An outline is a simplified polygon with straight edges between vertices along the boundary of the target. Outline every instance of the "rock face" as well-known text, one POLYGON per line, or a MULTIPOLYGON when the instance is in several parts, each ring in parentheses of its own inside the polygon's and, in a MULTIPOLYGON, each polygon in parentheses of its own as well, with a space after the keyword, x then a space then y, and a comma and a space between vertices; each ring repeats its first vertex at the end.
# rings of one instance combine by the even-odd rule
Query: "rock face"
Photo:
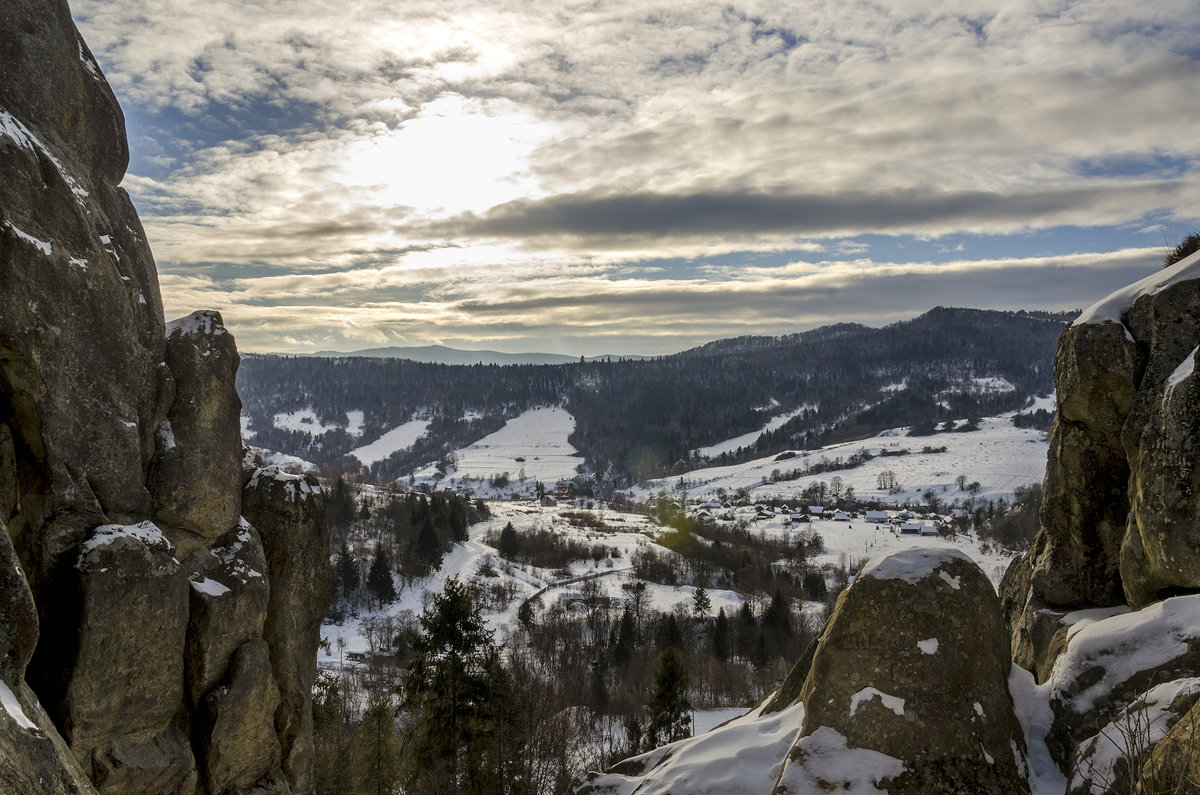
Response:
POLYGON ((0 789, 8 793, 310 791, 311 715, 308 694, 315 675, 316 632, 328 593, 322 499, 314 481, 271 474, 246 485, 241 466, 236 346, 217 312, 200 312, 165 326, 153 258, 130 200, 119 186, 128 160, 122 113, 62 0, 8 0, 0 20, 0 291, 5 296, 0 318, 0 704, 0 789))
POLYGON ((803 793, 868 786, 884 788, 891 793, 1012 793, 1026 791, 1024 741, 1008 689, 1010 662, 1008 636, 992 586, 978 566, 958 550, 914 548, 883 555, 868 563, 850 588, 842 594, 815 651, 800 697, 806 709, 800 738, 791 751, 776 793, 803 793), (830 755, 856 760, 853 765, 827 766, 830 755))
POLYGON ((1200 589, 1200 528, 1195 519, 1200 502, 1199 384, 1194 374, 1200 337, 1200 260, 1193 256, 1089 308, 1062 336, 1055 364, 1058 413, 1052 432, 1039 533, 1032 548, 1007 574, 1000 593, 1012 628, 1015 659, 1045 681, 1063 644, 1062 615, 1071 610, 1127 603, 1136 608, 1173 594, 1200 589))

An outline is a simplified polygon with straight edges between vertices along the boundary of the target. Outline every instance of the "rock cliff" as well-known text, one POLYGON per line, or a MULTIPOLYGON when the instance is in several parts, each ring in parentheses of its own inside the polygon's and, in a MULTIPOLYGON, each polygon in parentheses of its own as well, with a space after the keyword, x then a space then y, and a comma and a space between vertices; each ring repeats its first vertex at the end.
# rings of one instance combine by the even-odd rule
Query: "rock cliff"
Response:
POLYGON ((0 321, 0 704, 0 790, 7 792, 308 792, 311 788, 311 687, 328 579, 322 497, 315 481, 270 470, 243 472, 234 340, 217 312, 198 312, 166 326, 152 255, 130 198, 119 186, 129 159, 121 111, 62 0, 9 0, 0 19, 0 321))

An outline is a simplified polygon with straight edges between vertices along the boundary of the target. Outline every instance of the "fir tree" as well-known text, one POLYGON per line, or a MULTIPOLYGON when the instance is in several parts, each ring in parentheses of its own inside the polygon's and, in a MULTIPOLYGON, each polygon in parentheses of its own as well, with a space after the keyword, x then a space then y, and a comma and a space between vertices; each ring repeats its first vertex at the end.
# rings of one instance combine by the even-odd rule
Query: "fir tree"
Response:
POLYGON ((689 678, 678 650, 669 647, 661 654, 659 666, 654 675, 653 693, 647 706, 648 718, 647 735, 648 749, 690 737, 692 707, 687 698, 689 678))
POLYGON ((498 541, 498 551, 501 557, 510 560, 515 560, 519 552, 519 541, 514 527, 511 521, 506 523, 501 531, 498 541))
POLYGON ((706 617, 711 608, 711 601, 707 590, 702 586, 695 589, 693 600, 693 609, 697 616, 701 618, 706 617))
POLYGON ((334 565, 335 573, 335 580, 340 589, 342 598, 347 598, 357 590, 359 583, 359 574, 357 565, 348 547, 347 543, 343 541, 341 548, 335 557, 334 565))
POLYGON ((381 543, 377 543, 367 578, 367 589, 379 602, 381 606, 394 600, 396 596, 392 575, 391 568, 386 551, 381 543))
POLYGON ((508 772, 520 754, 520 732, 514 730, 516 694, 509 673, 500 665, 500 652, 465 586, 453 577, 447 580, 442 592, 420 618, 422 631, 411 641, 413 657, 403 689, 402 707, 416 716, 409 783, 414 791, 423 791, 422 781, 449 781, 453 789, 460 792, 504 792, 514 788, 508 772))
POLYGON ((721 608, 715 620, 713 632, 713 654, 719 660, 724 661, 728 659, 731 651, 731 632, 730 625, 723 608, 721 608))

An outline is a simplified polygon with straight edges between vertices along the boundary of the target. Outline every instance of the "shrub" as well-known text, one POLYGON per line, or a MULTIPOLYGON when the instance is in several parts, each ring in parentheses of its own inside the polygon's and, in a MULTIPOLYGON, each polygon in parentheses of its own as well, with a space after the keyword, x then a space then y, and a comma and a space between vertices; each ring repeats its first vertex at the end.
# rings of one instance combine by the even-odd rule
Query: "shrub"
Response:
POLYGON ((1200 233, 1191 233, 1184 238, 1179 244, 1168 250, 1164 257, 1164 267, 1170 267, 1194 253, 1200 249, 1200 233))

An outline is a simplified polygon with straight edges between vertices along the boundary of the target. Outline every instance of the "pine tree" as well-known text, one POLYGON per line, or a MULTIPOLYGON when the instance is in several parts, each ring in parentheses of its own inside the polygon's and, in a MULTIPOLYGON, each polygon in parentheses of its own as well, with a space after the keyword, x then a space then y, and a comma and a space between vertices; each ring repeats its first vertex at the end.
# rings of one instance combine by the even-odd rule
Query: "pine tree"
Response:
POLYGON ((500 663, 500 652, 465 586, 452 576, 419 620, 423 631, 412 640, 413 657, 403 689, 402 707, 416 716, 408 783, 414 791, 425 791, 422 782, 435 781, 449 782, 454 792, 502 792, 512 790, 511 771, 520 754, 520 732, 514 729, 517 695, 510 676, 500 663))
POLYGON ((391 568, 386 551, 381 543, 377 543, 367 578, 367 589, 379 602, 381 606, 395 600, 396 596, 392 575, 391 568))
POLYGON ((707 617, 711 607, 711 601, 707 591, 702 585, 695 590, 693 598, 693 609, 697 616, 701 618, 707 617))
POLYGON ((731 651, 731 632, 730 625, 723 608, 721 608, 714 623, 713 636, 713 654, 719 660, 724 661, 728 659, 731 651))
POLYGON ((510 560, 515 560, 519 552, 519 541, 514 526, 510 520, 501 530, 498 541, 498 551, 501 557, 510 560))
POLYGON ((661 655, 659 665, 654 676, 653 691, 647 707, 648 715, 647 739, 648 749, 690 737, 692 707, 687 698, 689 678, 678 650, 669 647, 661 655))
POLYGON ((401 750, 395 727, 395 707, 386 693, 372 692, 358 728, 352 769, 356 783, 355 792, 386 795, 395 791, 401 776, 400 768, 401 750))
POLYGON ((335 557, 334 566, 336 583, 340 588, 342 597, 347 598, 357 590, 359 583, 359 574, 356 563, 348 547, 347 543, 343 542, 339 551, 335 557))

